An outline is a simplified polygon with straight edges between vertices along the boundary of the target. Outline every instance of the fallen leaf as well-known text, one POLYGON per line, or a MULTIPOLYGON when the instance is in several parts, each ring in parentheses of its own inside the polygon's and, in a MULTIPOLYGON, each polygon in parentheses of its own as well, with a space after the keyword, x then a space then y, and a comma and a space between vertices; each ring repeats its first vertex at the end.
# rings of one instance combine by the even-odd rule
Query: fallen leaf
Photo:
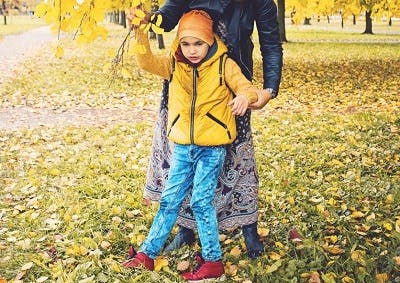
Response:
POLYGON ((154 269, 155 271, 159 271, 164 267, 168 266, 168 260, 164 257, 160 256, 156 258, 154 264, 154 269))

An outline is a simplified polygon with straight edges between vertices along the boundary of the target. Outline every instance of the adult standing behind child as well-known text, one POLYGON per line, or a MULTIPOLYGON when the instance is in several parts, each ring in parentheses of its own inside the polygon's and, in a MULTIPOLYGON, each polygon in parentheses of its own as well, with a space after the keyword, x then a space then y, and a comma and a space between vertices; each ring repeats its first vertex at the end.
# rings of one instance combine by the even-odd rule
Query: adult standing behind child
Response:
POLYGON ((169 91, 167 137, 174 143, 172 151, 170 171, 166 186, 161 196, 160 206, 147 236, 140 248, 138 253, 134 252, 129 260, 123 263, 124 267, 135 268, 142 266, 150 270, 154 270, 154 260, 160 253, 176 221, 182 202, 191 190, 190 206, 194 214, 201 244, 202 252, 198 261, 199 265, 191 272, 184 273, 182 277, 190 282, 206 279, 216 279, 224 274, 216 210, 213 204, 218 177, 225 160, 226 146, 234 141, 237 135, 236 128, 235 115, 244 115, 249 105, 257 101, 256 90, 251 83, 242 73, 235 61, 227 57, 227 48, 213 32, 213 21, 205 11, 193 10, 181 16, 176 38, 171 47, 171 56, 156 56, 151 53, 147 34, 136 28, 136 41, 146 47, 146 54, 136 54, 137 62, 141 68, 169 80, 169 91), (232 91, 236 94, 234 98, 232 91))
MULTIPOLYGON (((256 23, 262 60, 263 82, 263 90, 258 92, 258 101, 249 106, 253 109, 261 109, 273 98, 277 96, 281 79, 282 61, 282 45, 280 40, 276 5, 273 0, 166 0, 158 12, 162 15, 162 27, 167 31, 173 29, 184 12, 189 10, 198 9, 207 11, 214 21, 214 30, 228 46, 228 55, 235 60, 248 80, 252 80, 253 74, 253 45, 251 37, 256 23)), ((245 115, 236 117, 238 137, 227 151, 225 164, 221 172, 216 193, 217 215, 220 229, 231 229, 238 226, 242 227, 244 237, 249 257, 254 258, 260 256, 264 250, 257 231, 258 209, 258 189, 259 185, 251 127, 251 113, 249 109, 245 115)), ((168 112, 168 80, 164 81, 159 113, 154 136, 150 161, 144 193, 144 199, 158 201, 168 178, 171 153, 166 135, 166 124, 168 112)), ((193 230, 196 226, 194 217, 189 206, 189 197, 184 202, 178 218, 179 230, 173 241, 166 247, 165 252, 178 248, 183 244, 192 244, 195 239, 193 230)))

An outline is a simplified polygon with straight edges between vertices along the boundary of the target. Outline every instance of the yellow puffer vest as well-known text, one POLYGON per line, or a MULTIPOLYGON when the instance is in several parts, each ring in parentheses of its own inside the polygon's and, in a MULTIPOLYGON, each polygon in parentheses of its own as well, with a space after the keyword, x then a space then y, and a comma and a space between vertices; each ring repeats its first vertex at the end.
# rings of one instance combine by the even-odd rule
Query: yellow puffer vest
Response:
POLYGON ((194 144, 202 146, 211 146, 229 144, 233 142, 236 137, 236 127, 235 118, 230 107, 226 105, 233 99, 232 91, 238 94, 246 95, 250 103, 257 101, 257 95, 250 81, 245 78, 237 64, 225 55, 227 48, 216 35, 217 48, 216 53, 199 66, 195 68, 188 64, 176 61, 173 57, 178 47, 179 43, 176 38, 171 47, 172 55, 168 56, 153 55, 150 48, 147 35, 137 29, 136 34, 137 43, 145 45, 146 53, 136 55, 139 66, 145 70, 165 78, 172 78, 169 87, 168 119, 167 130, 168 138, 175 143, 184 144, 194 144), (220 56, 224 56, 221 65, 220 56))
POLYGON ((223 45, 218 47, 217 51, 213 56, 196 68, 181 62, 176 62, 169 88, 169 100, 167 134, 169 139, 180 144, 194 144, 204 146, 220 145, 232 143, 236 136, 236 129, 235 118, 227 104, 233 98, 230 90, 225 83, 224 79, 224 68, 226 47, 223 45), (219 58, 224 55, 221 62, 219 58))

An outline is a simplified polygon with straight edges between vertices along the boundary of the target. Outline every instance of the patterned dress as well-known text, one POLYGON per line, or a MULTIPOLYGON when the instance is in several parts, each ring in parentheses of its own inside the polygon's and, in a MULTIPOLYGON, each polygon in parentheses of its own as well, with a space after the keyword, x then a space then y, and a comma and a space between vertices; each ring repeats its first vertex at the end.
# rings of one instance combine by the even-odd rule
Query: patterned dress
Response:
MULTIPOLYGON (((228 146, 224 166, 218 180, 218 185, 214 202, 217 212, 217 216, 220 230, 225 230, 254 223, 258 218, 258 189, 259 185, 250 123, 251 113, 249 109, 244 116, 237 116, 236 120, 237 128, 237 137, 233 144, 228 146)), ((168 99, 168 81, 164 81, 159 114, 155 129, 153 140, 153 145, 151 153, 144 192, 144 198, 155 201, 159 200, 166 183, 171 156, 171 148, 173 145, 167 138, 166 127, 167 129, 168 99)), ((177 220, 177 224, 192 229, 196 229, 196 224, 194 216, 190 208, 190 199, 191 195, 189 194, 183 203, 177 220)))

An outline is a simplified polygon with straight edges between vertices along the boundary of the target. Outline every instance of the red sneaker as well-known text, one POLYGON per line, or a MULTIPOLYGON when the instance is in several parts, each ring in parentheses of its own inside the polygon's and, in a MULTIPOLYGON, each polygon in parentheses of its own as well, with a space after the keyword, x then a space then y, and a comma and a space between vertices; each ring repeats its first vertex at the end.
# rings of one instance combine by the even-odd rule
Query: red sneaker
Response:
POLYGON ((139 252, 133 257, 124 262, 122 265, 127 268, 138 268, 143 267, 148 270, 153 271, 154 269, 154 260, 146 255, 145 253, 141 252, 139 252))
POLYGON ((213 262, 211 261, 204 261, 201 265, 196 271, 196 269, 191 272, 188 272, 181 275, 183 278, 189 282, 204 282, 204 280, 211 279, 215 281, 215 280, 222 281, 225 279, 223 275, 224 275, 224 267, 222 261, 213 262))

